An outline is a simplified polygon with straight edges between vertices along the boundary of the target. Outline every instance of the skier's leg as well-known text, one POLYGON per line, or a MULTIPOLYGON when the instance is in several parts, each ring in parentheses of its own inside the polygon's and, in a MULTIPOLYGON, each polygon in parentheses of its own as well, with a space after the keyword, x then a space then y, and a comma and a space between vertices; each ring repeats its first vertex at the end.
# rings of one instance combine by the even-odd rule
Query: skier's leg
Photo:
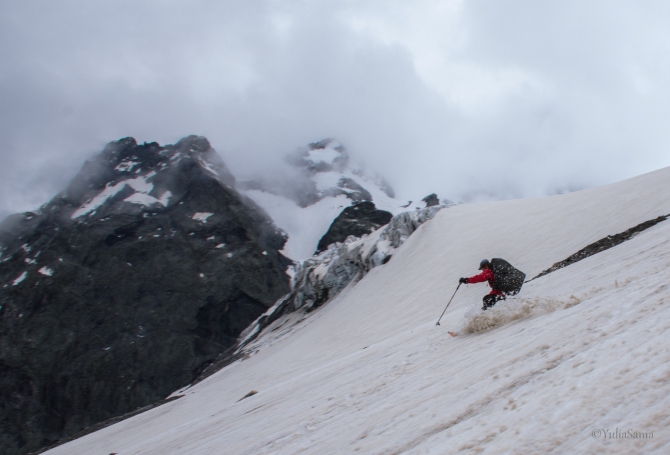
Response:
POLYGON ((495 304, 495 296, 489 294, 483 297, 483 305, 482 310, 486 310, 491 307, 495 304))
POLYGON ((483 299, 483 308, 481 309, 485 310, 491 308, 495 305, 497 301, 506 299, 504 295, 487 294, 483 299))

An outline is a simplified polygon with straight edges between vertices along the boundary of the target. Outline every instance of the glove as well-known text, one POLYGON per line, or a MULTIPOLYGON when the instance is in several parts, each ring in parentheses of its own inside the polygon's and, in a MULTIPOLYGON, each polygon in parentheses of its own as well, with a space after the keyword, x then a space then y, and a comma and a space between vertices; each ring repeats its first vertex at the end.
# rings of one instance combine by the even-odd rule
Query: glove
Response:
POLYGON ((459 281, 460 284, 467 284, 467 280, 469 279, 466 278, 460 278, 459 281))

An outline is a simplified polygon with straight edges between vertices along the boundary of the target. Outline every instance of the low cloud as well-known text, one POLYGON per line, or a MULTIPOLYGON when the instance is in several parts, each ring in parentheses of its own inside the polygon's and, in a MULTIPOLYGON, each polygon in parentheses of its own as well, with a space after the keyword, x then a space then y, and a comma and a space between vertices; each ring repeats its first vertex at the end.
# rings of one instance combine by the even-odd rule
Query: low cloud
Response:
POLYGON ((336 137, 355 155, 387 177, 398 193, 414 200, 432 192, 451 199, 468 201, 535 196, 603 184, 669 165, 667 152, 670 91, 666 82, 670 64, 669 7, 659 2, 562 2, 429 1, 409 3, 397 1, 317 2, 254 0, 243 2, 203 0, 194 2, 124 1, 99 3, 70 0, 56 3, 29 1, 0 3, 0 135, 0 215, 36 208, 62 189, 86 159, 112 140, 131 135, 139 141, 172 143, 189 134, 206 135, 236 175, 269 171, 293 149, 324 137, 336 137))

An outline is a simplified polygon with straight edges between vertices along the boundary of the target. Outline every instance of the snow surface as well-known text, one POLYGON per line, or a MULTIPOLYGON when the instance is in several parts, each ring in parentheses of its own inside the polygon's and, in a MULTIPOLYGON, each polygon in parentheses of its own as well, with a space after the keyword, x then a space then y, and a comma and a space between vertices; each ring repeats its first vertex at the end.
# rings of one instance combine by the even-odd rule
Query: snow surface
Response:
POLYGON ((114 169, 120 171, 125 172, 129 172, 137 165, 141 163, 136 161, 130 160, 125 160, 118 164, 114 169))
POLYGON ((15 286, 22 282, 27 276, 27 271, 23 271, 22 274, 13 281, 12 286, 15 286))
POLYGON ((313 255, 321 238, 327 231, 333 221, 341 212, 345 208, 351 205, 352 201, 343 195, 325 198, 312 205, 303 208, 285 197, 258 190, 249 190, 243 192, 265 210, 277 226, 288 234, 288 240, 282 252, 286 256, 296 260, 305 259, 313 255))
POLYGON ((172 194, 168 191, 166 191, 161 198, 156 198, 145 193, 135 193, 124 199, 124 201, 138 204, 142 205, 149 206, 155 203, 158 203, 166 207, 172 194))
POLYGON ((216 170, 213 165, 201 157, 199 157, 199 162, 202 167, 211 173, 216 177, 218 178, 219 174, 216 170))
MULTIPOLYGON (((343 194, 336 197, 326 197, 314 204, 303 208, 288 198, 259 190, 247 190, 242 192, 264 209, 278 227, 288 234, 288 240, 282 252, 284 255, 297 261, 306 259, 312 256, 316 250, 320 239, 325 235, 334 219, 347 207, 354 203, 343 194)), ((385 210, 395 215, 407 210, 400 206, 404 203, 385 194, 375 183, 364 181, 349 171, 344 172, 325 172, 316 174, 313 178, 319 190, 324 191, 330 188, 335 188, 341 177, 350 178, 356 181, 369 192, 375 205, 378 209, 385 210)))
POLYGON ((192 217, 192 219, 205 223, 208 221, 206 220, 214 214, 210 212, 209 212, 196 212, 192 217))
POLYGON ((53 276, 54 272, 53 269, 52 269, 48 267, 44 266, 38 270, 39 273, 46 276, 53 276))
POLYGON ((670 167, 613 185, 547 198, 462 205, 444 209, 407 239, 386 265, 376 268, 281 337, 272 338, 273 324, 255 341, 257 348, 248 359, 234 363, 183 393, 184 397, 54 449, 49 454, 305 454, 340 454, 563 453, 670 453, 670 289, 667 270, 670 266, 670 221, 663 222, 620 245, 526 284, 519 297, 501 303, 486 313, 476 310, 488 288, 483 284, 462 287, 438 327, 436 321, 456 287, 459 277, 474 274, 481 258, 504 257, 531 277, 590 243, 670 212, 667 184, 670 179, 670 167), (599 431, 652 433, 651 439, 605 438, 599 431), (455 339, 446 334, 447 329, 461 333, 455 339), (253 389, 259 393, 242 400, 253 389))

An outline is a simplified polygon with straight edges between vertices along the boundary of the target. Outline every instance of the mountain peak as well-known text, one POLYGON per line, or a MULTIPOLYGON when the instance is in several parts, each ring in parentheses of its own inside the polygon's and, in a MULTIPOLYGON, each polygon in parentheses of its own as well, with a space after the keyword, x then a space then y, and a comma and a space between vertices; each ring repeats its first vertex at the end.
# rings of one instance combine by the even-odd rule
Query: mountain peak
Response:
POLYGON ((287 161, 292 165, 302 169, 311 175, 323 172, 343 172, 347 169, 350 160, 348 153, 342 144, 332 139, 328 138, 323 140, 311 143, 306 147, 287 157, 287 161))
POLYGON ((192 135, 182 139, 173 145, 161 146, 155 142, 138 144, 134 138, 128 137, 109 143, 100 154, 85 163, 79 174, 74 179, 60 197, 72 208, 71 219, 97 214, 102 216, 110 211, 132 212, 143 206, 161 205, 166 206, 180 193, 173 188, 183 177, 185 172, 202 172, 232 188, 235 184, 235 179, 205 137, 192 135))

